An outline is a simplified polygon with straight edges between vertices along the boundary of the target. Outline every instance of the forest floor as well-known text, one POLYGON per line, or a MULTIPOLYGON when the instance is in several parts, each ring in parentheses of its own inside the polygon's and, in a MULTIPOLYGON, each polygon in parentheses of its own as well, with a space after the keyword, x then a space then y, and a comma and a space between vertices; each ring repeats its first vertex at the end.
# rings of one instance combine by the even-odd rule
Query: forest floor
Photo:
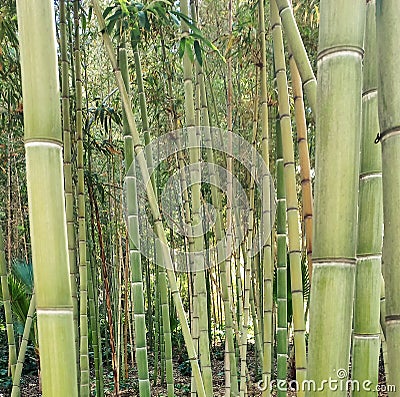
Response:
MULTIPOLYGON (((173 353, 175 396, 179 397, 184 396, 190 396, 190 369, 184 353, 175 348, 173 353)), ((213 397, 221 397, 225 396, 224 389, 224 373, 223 346, 216 346, 212 352, 213 386, 213 397)), ((21 386, 21 397, 40 397, 41 395, 37 371, 31 361, 28 369, 30 370, 23 374, 21 386)), ((261 391, 258 385, 259 376, 257 373, 255 353, 253 344, 249 344, 247 359, 250 378, 248 385, 248 396, 261 396, 261 391)), ((139 395, 138 392, 137 381, 121 381, 120 397, 135 397, 139 395)), ((104 373, 106 396, 110 397, 113 396, 112 372, 110 371, 104 373)), ((159 397, 166 397, 167 393, 165 385, 160 385, 160 378, 157 384, 152 383, 152 395, 159 397)), ((5 386, 4 376, 0 378, 0 397, 10 397, 10 388, 5 386)), ((382 362, 380 365, 379 383, 383 389, 382 385, 385 385, 385 377, 382 362)), ((0 361, 7 357, 7 347, 0 346, 0 361)), ((152 373, 154 366, 154 358, 152 354, 149 354, 150 373, 152 373)), ((128 379, 137 379, 134 368, 129 374, 128 379)), ((92 374, 92 395, 95 395, 94 388, 95 390, 94 374, 92 374)), ((387 392, 379 391, 378 397, 387 397, 387 392)), ((296 396, 296 392, 290 390, 287 397, 292 397, 296 396)), ((291 370, 288 375, 295 375, 291 370)), ((273 390, 272 395, 277 395, 273 390)))

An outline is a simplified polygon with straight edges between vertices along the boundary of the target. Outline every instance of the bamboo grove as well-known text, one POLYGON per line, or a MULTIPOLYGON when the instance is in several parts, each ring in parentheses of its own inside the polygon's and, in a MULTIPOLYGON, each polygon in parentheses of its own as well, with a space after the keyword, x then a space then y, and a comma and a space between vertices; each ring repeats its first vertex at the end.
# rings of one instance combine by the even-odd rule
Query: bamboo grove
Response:
POLYGON ((31 396, 26 378, 33 375, 44 397, 133 396, 313 396, 370 396, 400 396, 400 229, 399 130, 400 84, 397 75, 397 60, 400 53, 400 8, 395 0, 320 0, 172 1, 38 0, 5 0, 0 6, 0 157, 1 179, 0 276, 1 280, 0 339, 5 358, 0 359, 0 396, 31 396))

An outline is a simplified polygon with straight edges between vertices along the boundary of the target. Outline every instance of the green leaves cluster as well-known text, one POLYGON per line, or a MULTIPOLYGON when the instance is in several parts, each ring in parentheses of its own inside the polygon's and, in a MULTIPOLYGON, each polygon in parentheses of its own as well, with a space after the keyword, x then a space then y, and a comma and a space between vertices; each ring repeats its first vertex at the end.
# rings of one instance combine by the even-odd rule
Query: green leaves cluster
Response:
POLYGON ((165 0, 155 0, 146 5, 138 2, 123 0, 118 0, 115 5, 106 8, 103 15, 107 22, 107 30, 110 35, 114 31, 115 35, 120 38, 124 32, 129 32, 132 47, 134 48, 140 43, 142 36, 149 32, 156 31, 163 28, 179 29, 183 22, 189 27, 190 31, 188 35, 181 35, 179 41, 178 54, 181 59, 186 51, 192 63, 196 60, 201 66, 203 62, 202 52, 207 48, 216 52, 225 61, 218 49, 211 41, 206 38, 190 17, 174 9, 172 2, 165 0))

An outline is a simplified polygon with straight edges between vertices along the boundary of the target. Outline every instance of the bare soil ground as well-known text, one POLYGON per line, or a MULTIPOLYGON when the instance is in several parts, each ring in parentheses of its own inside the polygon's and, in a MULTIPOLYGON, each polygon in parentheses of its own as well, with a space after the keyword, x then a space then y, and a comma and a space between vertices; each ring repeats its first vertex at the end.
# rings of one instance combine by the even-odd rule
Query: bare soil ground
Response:
MULTIPOLYGON (((183 353, 174 351, 174 374, 175 396, 190 396, 190 385, 191 383, 189 369, 183 353)), ((214 377, 213 381, 215 397, 224 397, 224 369, 223 350, 223 346, 218 346, 213 350, 212 359, 212 365, 214 377)), ((249 345, 247 358, 250 378, 250 382, 248 384, 249 396, 261 396, 261 391, 258 386, 259 370, 256 366, 256 359, 254 349, 254 345, 249 345)), ((39 386, 39 379, 36 371, 32 371, 23 375, 21 386, 21 397, 38 397, 42 395, 39 386)), ((129 371, 128 381, 121 381, 121 387, 120 396, 124 397, 139 396, 138 392, 137 381, 131 379, 137 379, 135 369, 129 371)), ((166 397, 167 393, 166 386, 161 384, 159 378, 157 383, 152 382, 152 395, 159 397, 166 397)), ((106 395, 110 397, 114 395, 113 393, 112 376, 111 372, 105 371, 105 385, 106 395)), ((383 365, 381 359, 380 366, 379 382, 381 389, 385 389, 386 384, 383 365)), ((0 381, 0 397, 7 397, 11 395, 9 387, 4 388, 0 381)), ((153 371, 154 358, 150 353, 149 357, 150 369, 151 374, 153 371)), ((95 396, 94 372, 91 377, 92 379, 92 396, 95 396)), ((387 392, 379 390, 378 397, 387 397, 387 392)), ((292 397, 296 396, 296 391, 288 391, 288 397, 292 397)), ((294 371, 293 369, 289 371, 289 381, 293 379, 294 371)), ((6 350, 0 347, 0 355, 7 354, 6 350)), ((277 395, 274 390, 271 395, 277 395)))

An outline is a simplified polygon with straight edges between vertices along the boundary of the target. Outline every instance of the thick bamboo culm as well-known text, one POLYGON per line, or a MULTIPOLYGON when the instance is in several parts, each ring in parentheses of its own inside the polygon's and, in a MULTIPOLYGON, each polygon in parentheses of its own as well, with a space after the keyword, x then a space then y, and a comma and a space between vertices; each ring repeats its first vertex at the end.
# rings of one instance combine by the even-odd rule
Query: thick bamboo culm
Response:
POLYGON ((41 366, 42 392, 43 397, 57 396, 74 397, 78 395, 72 300, 68 256, 68 250, 62 164, 62 136, 61 117, 59 105, 59 93, 54 6, 52 1, 31 1, 19 0, 17 4, 17 10, 20 45, 24 115, 27 185, 34 279, 37 305, 37 317, 41 366))
MULTIPOLYGON (((310 331, 307 379, 313 379, 317 384, 329 378, 346 383, 349 365, 354 289, 356 267, 357 221, 361 120, 362 66, 365 17, 365 0, 352 1, 338 0, 334 2, 327 0, 322 0, 320 4, 320 32, 319 39, 316 138, 316 169, 314 196, 313 261, 313 281, 311 286, 310 317, 310 331)), ((347 396, 347 389, 342 387, 337 390, 324 389, 324 396, 347 396)), ((317 395, 317 391, 312 390, 309 395, 317 395)))
POLYGON ((376 1, 376 21, 378 72, 378 108, 380 132, 379 136, 382 152, 382 177, 383 199, 384 232, 382 260, 385 284, 386 308, 386 314, 385 318, 389 376, 388 383, 395 385, 396 391, 391 393, 392 396, 400 396, 400 287, 400 269, 398 262, 400 255, 399 235, 400 227, 400 219, 398 215, 398 211, 400 204, 400 190, 399 175, 400 159, 399 153, 400 147, 400 116, 399 112, 400 100, 400 81, 398 77, 397 63, 400 50, 400 43, 398 39, 400 32, 398 21, 400 17, 400 7, 396 0, 376 1))

